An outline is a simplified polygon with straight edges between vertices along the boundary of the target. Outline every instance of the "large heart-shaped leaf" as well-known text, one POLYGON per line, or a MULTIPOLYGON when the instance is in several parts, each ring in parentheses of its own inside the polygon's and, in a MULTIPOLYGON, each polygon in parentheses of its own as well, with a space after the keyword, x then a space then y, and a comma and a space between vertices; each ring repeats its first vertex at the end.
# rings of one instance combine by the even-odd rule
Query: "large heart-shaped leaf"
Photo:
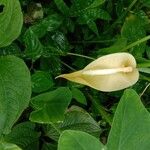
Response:
POLYGON ((2 6, 4 7, 2 12, 0 14, 0 47, 3 47, 8 45, 14 40, 18 37, 21 31, 22 26, 23 22, 23 16, 22 14, 20 5, 19 0, 0 0, 0 6, 2 6))
POLYGON ((68 89, 70 88, 61 87, 54 91, 49 92, 42 94, 39 95, 33 98, 31 102, 32 102, 32 105, 35 109, 36 110, 32 112, 30 116, 30 120, 34 122, 43 123, 52 123, 50 122, 56 123, 54 122, 62 121, 64 119, 64 115, 65 111, 69 104, 72 98, 72 95, 70 90, 68 89))
POLYGON ((19 117, 23 111, 28 105, 30 99, 31 91, 31 86, 30 75, 29 71, 24 62, 20 59, 16 57, 12 56, 6 56, 4 57, 0 57, 0 136, 2 133, 4 134, 8 133, 13 125, 19 117))
POLYGON ((105 150, 105 149, 102 143, 100 143, 98 139, 84 132, 80 131, 67 130, 65 131, 61 134, 61 135, 59 139, 58 146, 58 150, 105 150))
POLYGON ((119 104, 118 105, 114 118, 111 130, 109 135, 108 142, 107 147, 108 145, 108 150, 149 150, 150 148, 150 141, 149 143, 150 135, 150 115, 141 102, 140 98, 134 90, 126 90, 123 95, 119 104))

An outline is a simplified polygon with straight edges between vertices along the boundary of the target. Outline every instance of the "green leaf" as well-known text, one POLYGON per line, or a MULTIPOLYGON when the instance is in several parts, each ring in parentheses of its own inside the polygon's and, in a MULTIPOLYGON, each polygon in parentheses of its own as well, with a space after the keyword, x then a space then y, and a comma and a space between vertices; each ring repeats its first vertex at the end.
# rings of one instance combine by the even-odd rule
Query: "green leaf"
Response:
POLYGON ((47 32, 50 32, 54 31, 62 24, 63 20, 62 16, 61 16, 57 14, 53 14, 49 16, 38 23, 34 25, 31 27, 32 30, 36 35, 39 39, 40 38, 44 36, 47 32))
POLYGON ((97 26, 95 22, 93 21, 88 22, 87 24, 90 30, 91 29, 98 37, 99 35, 99 34, 97 26))
POLYGON ((54 128, 54 127, 50 125, 49 124, 45 130, 47 136, 55 141, 58 141, 60 134, 61 131, 68 130, 77 130, 86 132, 98 138, 100 135, 101 130, 98 123, 91 117, 89 113, 88 113, 84 110, 79 107, 75 106, 72 106, 67 112, 66 114, 65 112, 65 117, 62 123, 55 124, 55 125, 60 132, 54 128))
POLYGON ((82 104, 87 105, 86 99, 84 95, 79 89, 75 88, 71 88, 73 98, 77 101, 82 104))
POLYGON ((31 102, 33 107, 34 107, 35 111, 32 112, 30 116, 30 120, 34 122, 43 123, 52 123, 50 122, 56 123, 63 120, 64 119, 64 115, 65 111, 67 108, 72 98, 71 91, 70 92, 69 88, 61 87, 54 91, 49 92, 42 94, 39 95, 33 98, 31 102))
POLYGON ((37 71, 32 75, 31 79, 32 83, 32 91, 36 93, 40 93, 48 90, 52 87, 53 87, 54 83, 50 74, 50 73, 42 71, 37 71))
POLYGON ((0 57, 0 94, 0 119, 0 136, 3 132, 3 134, 6 134, 10 132, 11 128, 20 116, 21 114, 28 105, 30 99, 31 93, 31 88, 30 73, 27 67, 24 62, 20 59, 16 57, 12 56, 3 56, 5 57, 0 57))
POLYGON ((26 48, 24 54, 25 52, 25 56, 27 57, 35 60, 41 56, 43 49, 43 47, 40 42, 38 38, 34 33, 30 27, 26 32, 24 36, 24 40, 26 48))
POLYGON ((5 143, 0 143, 0 150, 21 150, 17 145, 9 143, 3 142, 5 143))
MULTIPOLYGON (((146 36, 146 32, 144 28, 145 22, 138 16, 134 15, 130 15, 126 20, 122 28, 121 34, 122 36, 123 37, 129 40, 127 41, 130 43, 131 43, 136 41, 146 36)), ((145 51, 146 46, 146 42, 143 43, 136 46, 131 49, 130 48, 130 53, 131 51, 134 55, 138 56, 142 56, 142 55, 145 51)))
POLYGON ((150 145, 149 141, 150 137, 150 115, 148 111, 146 110, 141 101, 140 98, 134 90, 130 89, 131 90, 125 90, 120 102, 119 103, 116 111, 115 114, 111 130, 109 135, 108 140, 107 146, 108 150, 120 150, 118 149, 125 150, 146 150, 150 149, 150 145))
POLYGON ((70 108, 68 112, 65 114, 65 118, 63 122, 63 123, 60 124, 59 128, 62 130, 70 129, 73 130, 78 130, 86 132, 94 136, 99 137, 100 132, 101 130, 97 122, 91 117, 89 113, 88 113, 84 110, 78 107, 74 107, 70 108))
POLYGON ((58 150, 105 150, 105 148, 102 143, 100 143, 98 139, 84 132, 79 131, 67 130, 63 132, 60 137, 58 143, 58 150))
POLYGON ((0 13, 0 47, 3 47, 8 45, 12 43, 12 41, 16 39, 19 35, 20 34, 23 22, 23 16, 22 14, 20 5, 19 0, 0 0, 0 6, 2 5, 4 6, 3 10, 4 11, 0 13))
POLYGON ((34 149, 38 150, 39 143, 38 139, 39 141, 40 132, 39 134, 36 130, 35 132, 35 124, 34 124, 30 122, 22 122, 24 123, 17 124, 8 135, 5 136, 5 141, 8 142, 13 143, 17 145, 23 149, 28 150, 34 150, 34 149))

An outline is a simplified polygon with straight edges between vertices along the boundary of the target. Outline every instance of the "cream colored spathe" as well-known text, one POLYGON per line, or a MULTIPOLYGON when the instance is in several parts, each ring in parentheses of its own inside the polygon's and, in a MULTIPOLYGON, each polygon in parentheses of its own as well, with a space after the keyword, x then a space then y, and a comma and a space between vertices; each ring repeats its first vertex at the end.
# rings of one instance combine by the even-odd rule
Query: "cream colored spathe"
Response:
POLYGON ((95 60, 88 65, 83 69, 72 73, 67 74, 63 74, 55 78, 59 78, 61 77, 69 80, 75 82, 86 85, 98 90, 107 92, 120 90, 131 86, 137 82, 139 78, 139 73, 137 68, 136 67, 136 61, 134 57, 130 54, 121 52, 123 53, 116 53, 103 56, 95 60))

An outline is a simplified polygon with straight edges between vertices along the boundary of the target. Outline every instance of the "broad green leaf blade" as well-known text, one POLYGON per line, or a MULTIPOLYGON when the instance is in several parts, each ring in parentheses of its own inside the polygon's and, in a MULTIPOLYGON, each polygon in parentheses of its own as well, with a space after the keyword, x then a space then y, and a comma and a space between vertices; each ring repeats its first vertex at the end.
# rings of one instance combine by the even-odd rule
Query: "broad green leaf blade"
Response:
POLYGON ((70 88, 61 87, 54 91, 49 92, 42 94, 39 95, 33 98, 31 102, 32 102, 32 105, 35 109, 36 110, 32 112, 30 116, 30 120, 34 122, 43 123, 53 123, 61 121, 64 119, 64 115, 65 111, 67 108, 72 98, 72 95, 70 90, 68 89, 70 88))
MULTIPOLYGON (((89 113, 88 113, 84 110, 78 107, 75 106, 70 108, 69 109, 66 114, 65 112, 65 117, 62 123, 55 124, 55 125, 59 131, 70 130, 77 130, 81 131, 86 132, 98 138, 99 138, 101 130, 98 123, 91 117, 89 113)), ((49 138, 55 140, 53 141, 58 141, 60 135, 60 131, 59 133, 58 130, 51 125, 49 125, 45 128, 45 132, 46 134, 49 138)))
POLYGON ((150 141, 149 143, 150 135, 150 115, 141 102, 140 98, 134 90, 130 89, 131 90, 126 90, 123 95, 115 113, 115 114, 111 130, 109 135, 108 140, 107 147, 108 145, 108 150, 149 150, 150 148, 150 141))
POLYGON ((16 39, 19 35, 20 34, 23 22, 23 16, 22 14, 20 5, 19 0, 0 0, 0 5, 4 5, 3 13, 2 11, 0 14, 0 47, 3 47, 8 45, 11 44, 12 41, 16 39))
POLYGON ((58 150, 105 150, 105 149, 102 143, 100 143, 98 139, 84 132, 80 131, 67 130, 63 132, 60 137, 58 143, 58 150))
POLYGON ((3 142, 5 143, 0 143, 0 150, 20 150, 22 149, 17 146, 17 145, 10 143, 3 142))
POLYGON ((24 123, 17 124, 8 135, 6 135, 4 139, 5 139, 6 143, 7 142, 13 143, 17 145, 23 149, 28 150, 38 150, 39 144, 39 139, 40 133, 36 131, 35 130, 35 124, 34 124, 30 122, 22 122, 24 123))
POLYGON ((0 119, 0 136, 3 132, 3 134, 9 133, 13 125, 17 120, 20 116, 21 114, 28 105, 30 99, 31 93, 31 84, 30 73, 27 67, 24 62, 20 59, 16 57, 12 56, 3 56, 5 57, 0 57, 0 119))

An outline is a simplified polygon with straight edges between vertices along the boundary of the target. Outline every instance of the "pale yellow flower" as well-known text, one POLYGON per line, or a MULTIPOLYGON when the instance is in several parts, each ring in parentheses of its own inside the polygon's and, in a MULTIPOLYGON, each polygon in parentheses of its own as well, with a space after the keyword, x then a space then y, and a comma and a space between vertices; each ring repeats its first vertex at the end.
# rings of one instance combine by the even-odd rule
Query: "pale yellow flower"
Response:
POLYGON ((115 54, 111 54, 103 56, 95 60, 89 64, 83 69, 72 73, 59 75, 59 76, 55 78, 59 78, 61 77, 69 80, 75 82, 86 85, 93 88, 101 91, 105 91, 107 92, 120 90, 131 86, 137 82, 139 78, 139 73, 137 68, 136 67, 136 61, 134 57, 131 54, 127 53, 113 53, 115 54))

